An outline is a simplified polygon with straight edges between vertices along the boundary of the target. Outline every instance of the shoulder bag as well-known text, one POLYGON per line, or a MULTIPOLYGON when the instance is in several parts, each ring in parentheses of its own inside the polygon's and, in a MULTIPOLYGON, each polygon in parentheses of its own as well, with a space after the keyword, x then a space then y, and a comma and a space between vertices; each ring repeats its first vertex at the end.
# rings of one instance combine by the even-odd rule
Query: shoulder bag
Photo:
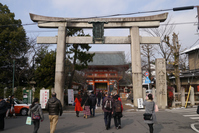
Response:
POLYGON ((84 109, 85 109, 85 105, 88 99, 88 97, 82 107, 84 109))

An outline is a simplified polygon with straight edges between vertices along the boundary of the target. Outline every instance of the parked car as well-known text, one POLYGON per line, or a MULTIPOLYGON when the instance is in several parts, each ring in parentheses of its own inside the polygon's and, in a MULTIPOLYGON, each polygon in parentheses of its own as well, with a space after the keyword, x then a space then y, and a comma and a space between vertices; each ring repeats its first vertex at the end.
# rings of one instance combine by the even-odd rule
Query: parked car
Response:
POLYGON ((17 114, 21 114, 23 116, 27 115, 29 110, 29 106, 32 104, 26 104, 19 100, 15 98, 14 100, 15 104, 14 107, 16 115, 17 114))
MULTIPOLYGON (((26 116, 28 114, 29 108, 29 106, 32 104, 28 104, 24 103, 20 100, 16 98, 14 98, 14 103, 15 103, 14 107, 15 111, 15 114, 19 114, 23 116, 26 116)), ((5 100, 7 100, 6 98, 5 100)))

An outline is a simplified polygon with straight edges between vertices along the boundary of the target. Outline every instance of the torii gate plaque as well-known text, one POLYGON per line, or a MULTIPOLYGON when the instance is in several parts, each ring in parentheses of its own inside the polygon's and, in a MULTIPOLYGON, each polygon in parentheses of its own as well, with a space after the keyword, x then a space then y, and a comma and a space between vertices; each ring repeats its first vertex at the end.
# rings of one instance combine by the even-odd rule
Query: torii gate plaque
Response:
MULTIPOLYGON (((155 28, 159 27, 160 22, 164 22, 167 19, 168 13, 165 13, 157 15, 142 17, 136 17, 114 18, 103 18, 81 19, 67 18, 51 17, 36 15, 34 14, 30 14, 31 20, 38 23, 39 28, 58 28, 58 37, 37 37, 37 43, 52 44, 57 44, 56 66, 55 75, 55 91, 57 94, 57 98, 61 100, 62 104, 64 103, 63 97, 64 81, 64 62, 66 49, 65 45, 69 43, 70 44, 93 44, 93 37, 66 37, 66 28, 93 28, 93 26, 87 22, 108 22, 108 24, 104 24, 104 28, 130 28, 130 36, 126 37, 104 37, 104 44, 131 44, 131 50, 132 70, 133 88, 134 104, 136 107, 138 106, 137 101, 138 98, 142 98, 142 80, 141 61, 140 48, 140 44, 160 44, 160 37, 141 37, 139 34, 139 28, 155 28)), ((102 44, 102 41, 97 41, 94 43, 102 44)))

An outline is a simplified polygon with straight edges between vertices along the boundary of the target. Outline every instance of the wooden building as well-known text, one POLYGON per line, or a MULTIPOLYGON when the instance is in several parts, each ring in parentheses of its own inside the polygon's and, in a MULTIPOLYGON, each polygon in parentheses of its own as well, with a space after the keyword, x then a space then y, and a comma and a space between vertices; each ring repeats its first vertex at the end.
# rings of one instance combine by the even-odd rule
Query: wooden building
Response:
POLYGON ((88 84, 88 86, 87 90, 93 90, 94 92, 103 91, 105 92, 110 91, 110 92, 115 89, 118 91, 119 87, 119 82, 123 77, 123 75, 128 68, 129 68, 129 64, 127 64, 126 65, 124 52, 94 52, 95 54, 93 58, 93 62, 88 63, 88 68, 85 70, 84 71, 86 75, 86 80, 88 84))

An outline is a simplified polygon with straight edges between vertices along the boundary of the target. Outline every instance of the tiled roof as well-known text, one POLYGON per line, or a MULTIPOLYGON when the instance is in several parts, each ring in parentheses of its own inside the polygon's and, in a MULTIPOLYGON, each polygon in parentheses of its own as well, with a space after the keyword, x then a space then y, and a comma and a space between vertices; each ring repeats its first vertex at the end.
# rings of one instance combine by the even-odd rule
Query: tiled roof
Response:
POLYGON ((93 62, 89 62, 88 65, 102 65, 100 66, 105 65, 122 65, 126 64, 125 61, 125 56, 123 51, 120 51, 116 52, 91 52, 96 54, 94 55, 93 59, 93 62))

